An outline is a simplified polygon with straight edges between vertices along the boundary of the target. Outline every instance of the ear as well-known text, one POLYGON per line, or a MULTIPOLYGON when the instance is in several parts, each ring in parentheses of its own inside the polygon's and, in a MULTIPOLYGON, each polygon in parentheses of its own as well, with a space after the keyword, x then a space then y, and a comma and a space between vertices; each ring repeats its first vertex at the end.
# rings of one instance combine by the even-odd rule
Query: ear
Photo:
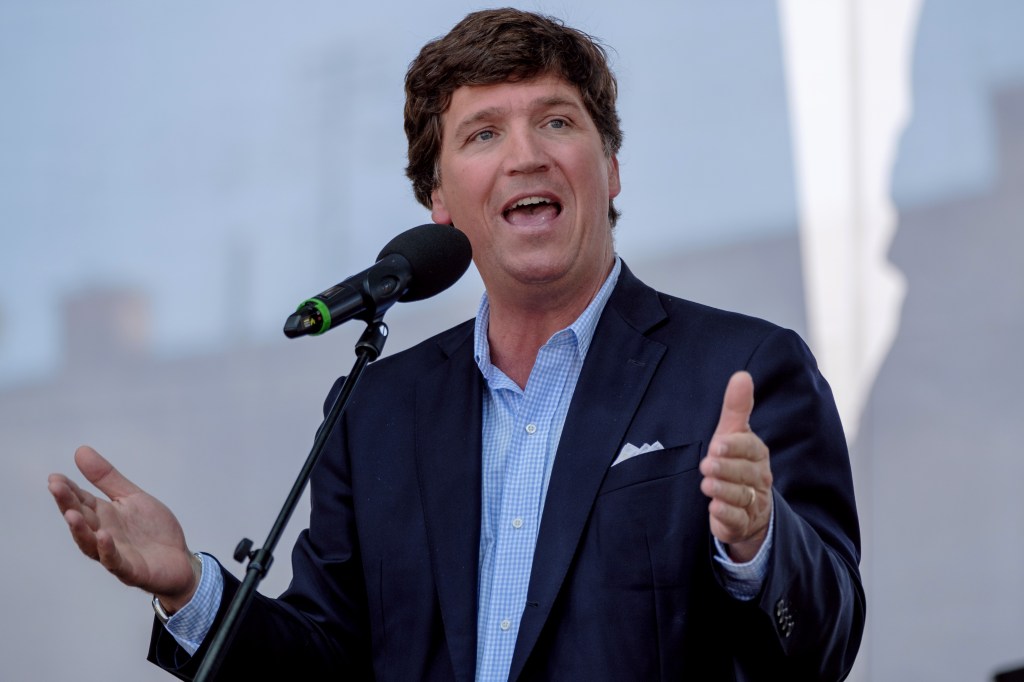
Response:
POLYGON ((445 205, 444 194, 440 187, 435 187, 431 194, 431 216, 434 223, 444 225, 449 225, 453 224, 451 216, 445 205))
POLYGON ((608 176, 609 200, 613 199, 618 196, 621 190, 618 161, 616 155, 612 155, 609 159, 608 164, 608 176))

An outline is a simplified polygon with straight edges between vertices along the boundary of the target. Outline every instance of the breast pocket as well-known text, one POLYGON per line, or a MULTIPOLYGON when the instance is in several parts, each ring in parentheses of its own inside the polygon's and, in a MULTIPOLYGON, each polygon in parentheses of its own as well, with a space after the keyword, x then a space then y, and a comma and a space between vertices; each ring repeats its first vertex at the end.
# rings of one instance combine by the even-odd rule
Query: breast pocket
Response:
POLYGON ((704 444, 698 441, 637 456, 609 468, 595 503, 582 554, 597 568, 598 579, 603 588, 647 591, 661 587, 684 585, 693 571, 695 562, 707 561, 707 499, 699 490, 701 475, 698 467, 704 444))
POLYGON ((598 495, 603 495, 627 487, 642 483, 672 476, 698 468, 703 443, 699 441, 679 446, 657 450, 638 455, 610 467, 598 495))

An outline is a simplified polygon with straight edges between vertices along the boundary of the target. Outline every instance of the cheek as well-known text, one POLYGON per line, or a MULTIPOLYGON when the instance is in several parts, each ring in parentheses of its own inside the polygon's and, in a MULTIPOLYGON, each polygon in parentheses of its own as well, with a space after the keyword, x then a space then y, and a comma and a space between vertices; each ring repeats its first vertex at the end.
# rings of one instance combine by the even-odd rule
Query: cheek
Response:
POLYGON ((483 212, 486 212, 490 197, 490 187, 480 174, 465 171, 451 175, 451 186, 458 189, 448 192, 447 211, 455 217, 477 216, 483 212))

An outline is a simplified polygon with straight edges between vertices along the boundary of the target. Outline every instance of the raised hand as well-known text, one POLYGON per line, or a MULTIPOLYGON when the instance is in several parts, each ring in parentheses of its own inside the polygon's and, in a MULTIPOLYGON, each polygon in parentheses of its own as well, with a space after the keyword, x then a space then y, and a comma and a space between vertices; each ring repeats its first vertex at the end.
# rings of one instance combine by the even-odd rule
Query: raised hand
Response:
POLYGON ((753 558, 765 539, 772 509, 772 478, 767 445, 750 429, 749 418, 754 406, 753 381, 748 372, 736 372, 730 379, 726 388, 719 422, 710 443, 708 454, 700 463, 700 469, 704 477, 700 490, 711 499, 709 506, 711 531, 718 540, 727 546, 730 557, 735 561, 744 562, 753 558))
POLYGON ((180 524, 167 507, 126 478, 92 448, 84 446, 77 449, 75 456, 76 465, 84 477, 108 497, 109 501, 98 498, 62 474, 50 474, 48 487, 69 528, 74 541, 85 555, 96 560, 125 584, 141 588, 158 596, 165 609, 175 611, 189 601, 198 583, 198 562, 188 550, 180 524))

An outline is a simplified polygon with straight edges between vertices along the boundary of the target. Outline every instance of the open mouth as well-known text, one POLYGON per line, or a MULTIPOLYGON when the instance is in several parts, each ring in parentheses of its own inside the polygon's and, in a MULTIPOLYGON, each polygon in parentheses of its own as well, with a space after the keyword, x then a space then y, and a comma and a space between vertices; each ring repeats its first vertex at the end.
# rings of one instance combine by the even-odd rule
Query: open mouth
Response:
POLYGON ((519 226, 528 226, 542 224, 554 219, 562 212, 561 204, 551 199, 540 196, 527 196, 516 201, 502 212, 503 216, 509 223, 519 226))

